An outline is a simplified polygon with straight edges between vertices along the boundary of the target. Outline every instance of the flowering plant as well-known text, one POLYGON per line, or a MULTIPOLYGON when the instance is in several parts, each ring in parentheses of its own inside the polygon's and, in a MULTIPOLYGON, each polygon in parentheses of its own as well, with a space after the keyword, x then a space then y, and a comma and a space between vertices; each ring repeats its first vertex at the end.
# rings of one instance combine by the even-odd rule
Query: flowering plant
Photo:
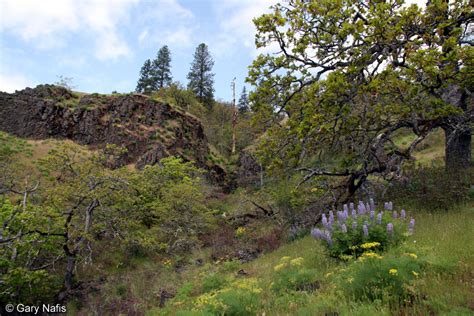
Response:
POLYGON ((378 210, 373 199, 366 203, 360 201, 356 207, 353 203, 343 205, 343 210, 334 212, 323 213, 321 217, 321 227, 316 227, 312 229, 311 234, 315 239, 323 240, 331 256, 344 260, 358 257, 370 248, 374 252, 381 252, 389 246, 398 244, 407 236, 414 233, 415 219, 408 220, 406 212, 403 208, 400 212, 394 210, 392 202, 385 202, 383 209, 378 210))

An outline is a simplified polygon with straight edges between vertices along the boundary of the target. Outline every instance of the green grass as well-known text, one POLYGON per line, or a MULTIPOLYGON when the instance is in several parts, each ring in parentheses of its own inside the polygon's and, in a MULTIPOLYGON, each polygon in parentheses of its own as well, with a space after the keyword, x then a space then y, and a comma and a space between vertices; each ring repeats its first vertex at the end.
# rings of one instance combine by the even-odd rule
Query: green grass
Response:
MULTIPOLYGON (((254 314, 277 315, 322 315, 336 312, 340 315, 390 315, 394 313, 407 314, 429 314, 472 315, 474 308, 472 284, 474 265, 474 205, 459 206, 446 213, 410 212, 417 220, 416 233, 407 240, 401 249, 409 249, 425 256, 431 267, 424 276, 417 280, 416 285, 419 296, 411 306, 393 306, 386 302, 356 301, 346 296, 329 275, 337 275, 339 269, 347 268, 345 264, 327 256, 323 246, 309 236, 284 245, 278 249, 238 268, 245 270, 248 274, 245 278, 257 280, 262 292, 260 296, 259 307, 254 314), (314 292, 290 291, 277 293, 269 288, 278 277, 280 272, 274 269, 284 256, 305 259, 301 269, 311 269, 322 286, 314 292)), ((202 294, 200 287, 205 277, 211 273, 216 273, 228 281, 227 285, 240 278, 233 272, 224 272, 218 264, 199 268, 194 267, 192 273, 187 272, 181 280, 194 284, 194 290, 189 297, 169 301, 165 310, 157 307, 149 309, 148 315, 179 314, 177 310, 187 310, 189 315, 199 315, 193 308, 193 301, 202 294)), ((384 256, 395 256, 401 251, 397 248, 389 250, 384 256)))

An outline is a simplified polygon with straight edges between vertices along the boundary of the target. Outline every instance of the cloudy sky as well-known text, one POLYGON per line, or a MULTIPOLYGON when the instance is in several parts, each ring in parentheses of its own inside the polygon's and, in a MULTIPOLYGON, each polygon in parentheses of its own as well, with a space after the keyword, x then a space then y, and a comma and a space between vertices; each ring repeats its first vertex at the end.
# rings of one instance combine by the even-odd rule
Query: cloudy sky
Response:
MULTIPOLYGON (((55 83, 59 76, 72 77, 77 91, 108 93, 114 91, 129 92, 135 89, 139 71, 146 58, 154 58, 159 48, 164 45, 169 45, 172 55, 172 71, 174 79, 186 84, 186 79, 196 46, 202 42, 207 43, 214 60, 216 98, 224 100, 231 100, 230 84, 233 78, 237 78, 237 93, 241 91, 249 66, 257 54, 254 44, 254 28, 252 19, 266 12, 278 0, 0 0, 0 90, 9 92, 42 83, 55 83)), ((422 4, 425 0, 409 0, 406 2, 422 4)))
POLYGON ((165 44, 170 47, 172 55, 172 71, 174 79, 186 84, 186 77, 196 46, 202 42, 207 43, 214 59, 216 97, 225 100, 231 100, 230 84, 233 77, 237 78, 237 92, 242 89, 248 66, 257 54, 254 45, 254 30, 252 18, 264 13, 277 0, 40 0, 0 0, 0 90, 9 92, 42 83, 54 83, 60 75, 73 78, 73 84, 78 91, 108 93, 112 91, 127 92, 134 90, 140 68, 147 58, 154 58, 159 48, 165 44))

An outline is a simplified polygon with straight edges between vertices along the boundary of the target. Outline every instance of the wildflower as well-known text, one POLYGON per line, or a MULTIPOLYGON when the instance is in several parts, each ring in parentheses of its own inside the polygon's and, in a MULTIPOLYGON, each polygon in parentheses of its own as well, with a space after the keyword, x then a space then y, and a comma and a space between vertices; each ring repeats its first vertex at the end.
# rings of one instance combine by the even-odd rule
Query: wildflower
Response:
POLYGON ((419 258, 418 257, 415 253, 407 253, 407 255, 415 259, 419 258))
POLYGON ((357 214, 355 210, 352 210, 352 216, 354 219, 357 218, 357 214))
POLYGON ((293 259, 290 261, 290 265, 293 266, 301 266, 303 264, 304 260, 302 257, 298 257, 298 258, 293 259))
POLYGON ((392 223, 388 223, 387 226, 387 235, 390 235, 388 236, 393 237, 393 225, 392 223))
POLYGON ((409 234, 413 234, 414 230, 415 223, 415 219, 413 218, 411 218, 408 228, 408 230, 409 234))
POLYGON ((349 208, 351 212, 354 211, 354 203, 352 202, 349 203, 349 208))
POLYGON ((361 257, 362 258, 371 258, 382 259, 382 256, 381 256, 374 252, 370 251, 366 252, 364 252, 361 257))
POLYGON ((280 262, 287 263, 285 262, 290 262, 288 261, 292 258, 288 256, 283 256, 280 260, 280 262))
POLYGON ((286 266, 286 264, 284 263, 280 263, 282 264, 279 264, 274 267, 274 271, 279 271, 285 268, 286 266))
POLYGON ((368 202, 366 202, 365 206, 366 212, 369 212, 371 210, 370 206, 368 202))
POLYGON ((349 212, 348 205, 346 204, 343 205, 344 212, 349 212))
POLYGON ((329 213, 329 216, 328 227, 326 228, 331 229, 332 227, 333 222, 334 224, 334 214, 331 210, 329 213))
POLYGON ((347 261, 353 258, 353 256, 349 255, 343 255, 345 254, 341 255, 340 254, 339 259, 346 261, 347 261))
POLYGON ((360 247, 356 245, 352 246, 350 246, 349 249, 354 250, 358 249, 360 247))
POLYGON ((346 280, 350 283, 352 283, 354 279, 353 278, 349 278, 346 280))
POLYGON ((403 209, 402 209, 400 214, 400 218, 403 219, 407 218, 406 217, 406 211, 403 209))
POLYGON ((418 275, 420 274, 414 271, 412 271, 412 274, 416 277, 420 276, 418 275))
POLYGON ((360 247, 364 249, 368 249, 373 248, 380 246, 380 243, 378 242, 369 242, 367 243, 361 244, 360 247))
POLYGON ((388 210, 392 211, 393 209, 393 202, 389 201, 391 202, 388 202, 388 210))
POLYGON ((368 230, 368 226, 364 224, 363 227, 363 233, 365 237, 368 237, 368 233, 369 235, 368 230))
POLYGON ((347 228, 345 224, 343 223, 341 226, 341 230, 343 233, 347 233, 347 228))
POLYGON ((236 231, 236 236, 239 237, 243 236, 244 235, 246 230, 245 227, 238 227, 236 231))
POLYGON ((370 213, 370 220, 373 221, 374 221, 375 217, 375 211, 371 210, 370 213))
POLYGON ((398 217, 398 215, 397 211, 393 211, 392 217, 395 219, 399 218, 398 217))
POLYGON ((389 269, 389 274, 393 275, 397 275, 398 274, 398 270, 393 268, 391 269, 389 269))
POLYGON ((357 228, 357 221, 353 221, 352 224, 352 230, 356 230, 357 228))
POLYGON ((326 216, 327 215, 323 213, 322 216, 322 225, 327 228, 328 226, 328 221, 326 216))
POLYGON ((366 210, 364 203, 360 201, 358 207, 358 211, 359 215, 361 215, 365 214, 366 210))
POLYGON ((370 198, 369 202, 370 206, 370 210, 375 212, 375 204, 373 198, 370 198))
POLYGON ((382 223, 382 214, 380 211, 377 216, 377 224, 381 225, 382 223))

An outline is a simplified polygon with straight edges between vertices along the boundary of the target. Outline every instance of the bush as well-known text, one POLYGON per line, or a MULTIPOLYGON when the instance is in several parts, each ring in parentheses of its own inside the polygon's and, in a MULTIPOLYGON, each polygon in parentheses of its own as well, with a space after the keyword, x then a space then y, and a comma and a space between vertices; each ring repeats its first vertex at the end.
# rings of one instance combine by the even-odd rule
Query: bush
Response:
POLYGON ((372 252, 368 251, 361 255, 359 259, 351 263, 346 270, 344 268, 338 276, 338 282, 345 292, 353 297, 357 300, 382 300, 387 299, 398 303, 403 300, 416 294, 414 285, 415 281, 423 271, 424 264, 422 260, 418 259, 417 255, 413 253, 407 253, 394 257, 383 257, 372 252))
POLYGON ((308 290, 310 291, 319 288, 319 283, 317 280, 317 272, 313 269, 308 269, 303 267, 304 259, 300 257, 292 259, 287 256, 281 258, 280 263, 274 267, 275 272, 277 272, 271 286, 271 289, 276 292, 291 291, 301 291, 308 290))
POLYGON ((202 289, 204 293, 219 289, 223 287, 227 282, 225 278, 221 275, 217 274, 211 274, 204 279, 202 285, 202 289))
POLYGON ((393 202, 385 203, 384 210, 376 211, 375 204, 372 199, 371 202, 365 204, 360 201, 356 211, 352 203, 348 206, 344 204, 344 211, 337 211, 337 220, 331 210, 328 214, 322 214, 322 228, 315 228, 310 232, 314 238, 324 240, 330 256, 344 260, 358 257, 368 249, 379 251, 384 251, 387 247, 399 244, 409 234, 413 232, 414 224, 414 219, 408 221, 404 209, 399 213, 393 210, 393 202))

